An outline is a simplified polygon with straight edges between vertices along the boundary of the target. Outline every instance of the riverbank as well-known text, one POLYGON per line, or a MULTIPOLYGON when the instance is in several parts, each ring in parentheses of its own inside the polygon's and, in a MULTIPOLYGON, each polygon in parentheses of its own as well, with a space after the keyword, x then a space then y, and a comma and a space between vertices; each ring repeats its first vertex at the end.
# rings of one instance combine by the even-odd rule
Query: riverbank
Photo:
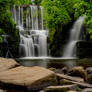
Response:
POLYGON ((82 66, 77 66, 70 69, 68 67, 58 68, 51 67, 47 69, 42 67, 37 66, 31 67, 23 66, 16 62, 15 60, 11 59, 0 58, 0 87, 2 90, 6 90, 6 92, 90 92, 87 90, 92 90, 92 67, 89 67, 85 68, 82 66))

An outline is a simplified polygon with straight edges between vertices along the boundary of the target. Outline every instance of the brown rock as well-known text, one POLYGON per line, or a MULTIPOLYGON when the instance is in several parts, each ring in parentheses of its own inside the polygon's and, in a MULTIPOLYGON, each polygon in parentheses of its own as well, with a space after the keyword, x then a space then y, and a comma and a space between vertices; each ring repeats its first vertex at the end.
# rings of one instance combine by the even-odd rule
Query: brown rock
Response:
POLYGON ((50 86, 45 89, 45 92, 68 92, 66 91, 71 90, 75 88, 77 86, 75 85, 66 85, 62 86, 50 86))
POLYGON ((11 70, 5 71, 0 73, 0 86, 4 86, 11 85, 9 86, 13 85, 24 86, 31 88, 30 87, 32 88, 39 87, 43 86, 41 87, 51 85, 55 84, 53 85, 55 85, 57 81, 56 82, 56 77, 54 73, 54 72, 51 71, 47 69, 40 67, 25 67, 21 66, 13 69, 9 69, 11 70))
POLYGON ((52 67, 50 68, 49 69, 49 70, 54 71, 57 69, 52 67))
POLYGON ((88 74, 92 74, 92 67, 88 67, 87 69, 86 67, 86 71, 88 74))
POLYGON ((87 83, 83 82, 83 79, 79 78, 80 79, 73 77, 61 74, 57 74, 59 73, 55 74, 58 75, 56 76, 60 78, 58 79, 62 78, 60 79, 64 79, 68 80, 68 82, 79 85, 80 86, 84 88, 86 87, 91 88, 92 88, 92 85, 87 83))
POLYGON ((92 84, 92 67, 88 67, 87 69, 86 67, 86 71, 88 75, 88 77, 87 82, 92 84))
POLYGON ((85 79, 83 80, 87 80, 88 76, 87 73, 82 66, 76 66, 78 67, 73 67, 69 72, 68 74, 71 76, 75 76, 80 77, 85 79))
POLYGON ((68 70, 67 67, 63 67, 62 69, 57 69, 54 71, 55 73, 66 74, 68 70))
POLYGON ((81 91, 82 92, 92 92, 92 88, 86 88, 81 91))
POLYGON ((90 74, 89 73, 87 82, 91 84, 92 84, 92 74, 90 74))
POLYGON ((44 90, 40 90, 42 91, 38 91, 41 92, 46 92, 44 90))
POLYGON ((59 79, 65 79, 78 82, 84 82, 84 79, 77 77, 72 77, 67 75, 56 73, 57 77, 59 77, 59 79))
POLYGON ((17 66, 19 66, 19 65, 15 60, 11 59, 0 58, 0 72, 5 71, 9 69, 13 68, 17 66))
POLYGON ((4 92, 5 91, 0 89, 0 92, 4 92))
POLYGON ((71 91, 66 91, 69 92, 76 92, 78 91, 69 90, 71 91))
POLYGON ((74 84, 70 81, 65 79, 61 79, 60 81, 60 85, 69 85, 74 84))
POLYGON ((92 88, 92 85, 91 84, 78 82, 70 81, 71 83, 76 84, 81 87, 84 88, 92 88))

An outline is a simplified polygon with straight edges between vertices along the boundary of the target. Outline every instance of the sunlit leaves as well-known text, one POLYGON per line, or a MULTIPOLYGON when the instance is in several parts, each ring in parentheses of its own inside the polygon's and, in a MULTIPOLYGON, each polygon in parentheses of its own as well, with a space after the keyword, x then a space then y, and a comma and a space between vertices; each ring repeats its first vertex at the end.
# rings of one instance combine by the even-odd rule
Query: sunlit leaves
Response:
POLYGON ((70 0, 43 0, 42 3, 42 4, 44 8, 45 13, 44 16, 46 17, 44 17, 48 23, 49 28, 50 27, 54 27, 59 24, 67 24, 71 19, 69 15, 70 2, 67 2, 70 0))

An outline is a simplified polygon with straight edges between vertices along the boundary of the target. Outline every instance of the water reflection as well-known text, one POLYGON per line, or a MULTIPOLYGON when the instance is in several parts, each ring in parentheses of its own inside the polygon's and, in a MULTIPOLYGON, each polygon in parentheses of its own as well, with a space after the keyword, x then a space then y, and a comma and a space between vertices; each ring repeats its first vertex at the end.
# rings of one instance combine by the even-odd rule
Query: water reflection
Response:
POLYGON ((67 63, 67 61, 64 63, 66 67, 68 67, 70 69, 75 66, 77 66, 76 61, 75 59, 75 61, 71 60, 69 61, 67 63))
POLYGON ((56 68, 63 68, 65 66, 69 68, 71 68, 75 66, 84 66, 84 68, 89 67, 91 67, 92 65, 92 59, 19 59, 17 60, 21 65, 30 67, 33 66, 39 66, 47 68, 53 67, 56 68))

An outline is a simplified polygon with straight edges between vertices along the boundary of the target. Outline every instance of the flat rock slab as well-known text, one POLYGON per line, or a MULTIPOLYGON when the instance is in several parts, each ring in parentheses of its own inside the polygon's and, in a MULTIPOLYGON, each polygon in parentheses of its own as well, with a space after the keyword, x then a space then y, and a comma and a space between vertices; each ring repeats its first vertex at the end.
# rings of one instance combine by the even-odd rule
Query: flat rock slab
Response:
POLYGON ((45 89, 45 92, 67 92, 69 90, 76 89, 74 88, 78 85, 73 84, 75 85, 69 85, 57 86, 50 86, 45 89))
POLYGON ((17 66, 19 66, 19 65, 15 60, 11 59, 0 58, 0 72, 5 71, 9 69, 13 68, 17 66))
POLYGON ((92 92, 92 88, 84 88, 86 89, 82 90, 82 92, 92 92))
POLYGON ((83 82, 85 81, 81 78, 77 77, 72 77, 67 75, 56 73, 57 76, 62 79, 67 79, 73 81, 79 82, 83 82))
POLYGON ((38 87, 38 86, 46 84, 47 85, 51 85, 56 83, 56 77, 54 73, 54 72, 51 71, 47 69, 40 67, 34 66, 36 67, 26 67, 21 66, 14 68, 0 73, 0 85, 1 87, 3 83, 3 86, 8 84, 9 86, 9 84, 12 85, 24 86, 29 87, 38 87))

